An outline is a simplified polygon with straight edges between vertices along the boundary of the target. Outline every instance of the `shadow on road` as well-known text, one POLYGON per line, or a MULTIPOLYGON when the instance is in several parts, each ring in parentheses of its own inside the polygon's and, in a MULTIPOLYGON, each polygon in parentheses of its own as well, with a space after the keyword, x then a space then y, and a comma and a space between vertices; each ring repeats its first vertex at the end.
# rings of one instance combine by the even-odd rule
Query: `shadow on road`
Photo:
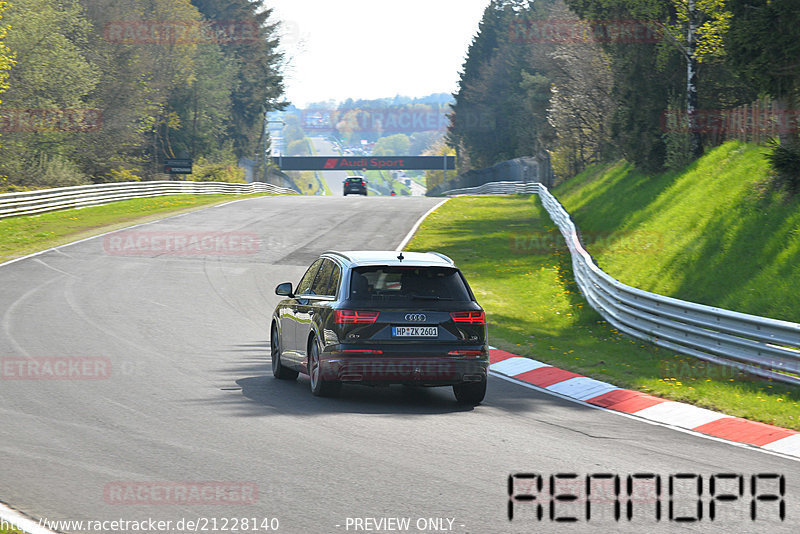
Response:
POLYGON ((302 374, 294 381, 277 380, 272 375, 267 341, 236 345, 234 353, 248 353, 244 358, 240 358, 228 368, 219 370, 228 384, 223 390, 230 394, 221 401, 234 410, 236 416, 300 415, 308 416, 349 413, 374 414, 396 414, 406 416, 420 416, 473 411, 488 407, 512 413, 535 413, 552 404, 565 405, 577 410, 590 410, 591 408, 572 403, 535 391, 523 388, 495 378, 490 378, 489 388, 486 399, 479 407, 459 405, 455 400, 451 387, 418 388, 395 385, 384 387, 374 387, 345 384, 337 397, 329 398, 316 397, 311 394, 308 376, 302 374))

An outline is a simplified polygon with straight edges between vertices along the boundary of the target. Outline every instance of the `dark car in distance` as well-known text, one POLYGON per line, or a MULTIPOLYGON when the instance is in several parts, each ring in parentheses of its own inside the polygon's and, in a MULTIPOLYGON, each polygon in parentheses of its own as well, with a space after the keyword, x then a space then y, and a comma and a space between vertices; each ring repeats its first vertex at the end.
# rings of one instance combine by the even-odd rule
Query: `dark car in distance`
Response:
POLYGON ((273 375, 280 379, 295 379, 300 372, 309 374, 312 393, 318 397, 337 394, 342 384, 382 385, 399 384, 414 386, 452 386, 456 399, 463 404, 480 404, 486 393, 489 356, 485 315, 462 273, 448 257, 434 252, 422 253, 382 251, 327 251, 313 262, 295 289, 289 281, 278 285, 275 293, 285 298, 276 306, 272 317, 270 342, 273 375))
POLYGON ((343 195, 346 196, 352 193, 360 194, 366 196, 367 194, 367 182, 363 176, 353 176, 348 178, 344 181, 343 188, 343 195))

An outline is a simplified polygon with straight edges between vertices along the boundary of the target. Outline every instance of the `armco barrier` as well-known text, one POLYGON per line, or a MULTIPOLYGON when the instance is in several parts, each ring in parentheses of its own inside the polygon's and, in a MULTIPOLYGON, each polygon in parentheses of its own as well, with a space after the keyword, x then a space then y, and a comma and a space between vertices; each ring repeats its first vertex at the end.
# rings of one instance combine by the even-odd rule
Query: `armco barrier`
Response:
POLYGON ((444 194, 499 194, 532 193, 538 194, 544 207, 562 234, 570 251, 575 279, 582 293, 592 307, 611 324, 626 334, 655 343, 660 346, 709 361, 733 367, 763 377, 800 386, 800 324, 752 315, 680 300, 648 292, 623 284, 600 269, 581 243, 576 227, 569 214, 553 195, 542 184, 524 184, 516 182, 495 182, 475 188, 449 191, 444 194))
POLYGON ((500 182, 491 182, 476 187, 455 189, 446 191, 440 194, 449 196, 467 194, 533 194, 538 192, 538 187, 540 184, 532 182, 502 181, 500 182))
POLYGON ((126 199, 183 194, 241 194, 264 193, 296 194, 296 191, 260 182, 255 182, 248 184, 240 184, 221 182, 153 181, 149 182, 131 182, 100 184, 68 187, 13 193, 0 194, 0 219, 20 215, 29 215, 70 208, 98 205, 126 199))

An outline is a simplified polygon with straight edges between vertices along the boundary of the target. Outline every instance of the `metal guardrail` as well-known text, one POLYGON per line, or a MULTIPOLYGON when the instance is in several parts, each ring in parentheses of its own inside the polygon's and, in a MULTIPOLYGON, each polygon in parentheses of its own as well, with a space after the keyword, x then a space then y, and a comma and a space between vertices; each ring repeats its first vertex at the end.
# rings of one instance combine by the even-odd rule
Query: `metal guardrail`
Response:
MULTIPOLYGON (((470 194, 504 194, 524 192, 538 194, 544 207, 562 234, 570 251, 575 279, 582 293, 592 307, 617 329, 631 336, 649 341, 657 345, 705 360, 729 366, 760 376, 800 386, 800 324, 752 315, 685 301, 648 292, 623 284, 600 269, 581 243, 577 229, 569 214, 553 195, 542 184, 532 184, 509 186, 509 182, 496 182, 463 192, 470 194)), ((463 194, 461 189, 446 194, 463 194)))
POLYGON ((508 181, 501 181, 487 183, 476 187, 455 189, 442 192, 441 195, 454 196, 452 195, 475 194, 533 194, 538 192, 538 183, 530 182, 508 181))
POLYGON ((292 190, 261 182, 255 182, 248 184, 240 184, 221 182, 152 181, 150 182, 130 182, 99 184, 0 194, 0 219, 15 216, 36 214, 51 211, 104 204, 116 201, 137 198, 184 194, 241 194, 264 193, 297 194, 292 190))

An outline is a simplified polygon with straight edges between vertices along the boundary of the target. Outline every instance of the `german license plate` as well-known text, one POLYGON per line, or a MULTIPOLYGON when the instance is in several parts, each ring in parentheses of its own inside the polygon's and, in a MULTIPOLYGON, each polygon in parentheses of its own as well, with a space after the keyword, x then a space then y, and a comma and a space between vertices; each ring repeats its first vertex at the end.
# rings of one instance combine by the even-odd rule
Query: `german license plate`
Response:
POLYGON ((426 326, 396 326, 392 328, 392 335, 395 337, 438 337, 438 327, 434 326, 430 327, 426 326))

